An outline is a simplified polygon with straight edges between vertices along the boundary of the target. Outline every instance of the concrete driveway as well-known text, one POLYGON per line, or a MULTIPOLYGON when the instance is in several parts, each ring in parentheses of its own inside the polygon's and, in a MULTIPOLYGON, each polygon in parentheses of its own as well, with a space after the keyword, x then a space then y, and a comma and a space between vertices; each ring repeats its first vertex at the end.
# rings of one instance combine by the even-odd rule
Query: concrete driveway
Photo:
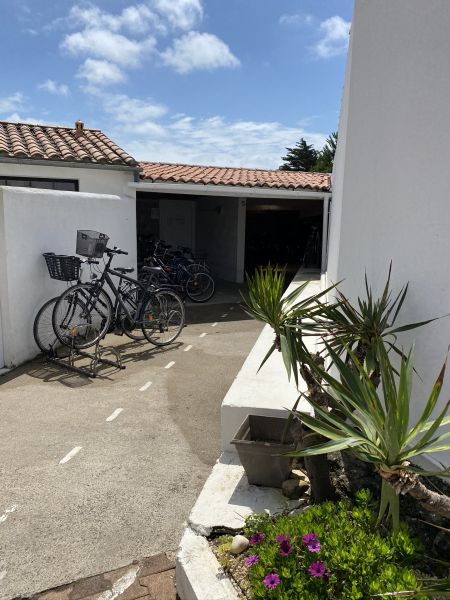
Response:
POLYGON ((188 308, 188 326, 170 349, 156 349, 145 343, 132 343, 128 338, 108 336, 108 341, 121 349, 126 367, 124 371, 105 370, 96 380, 86 379, 38 359, 0 378, 0 600, 26 595, 129 564, 134 559, 176 549, 188 514, 220 451, 220 403, 261 330, 261 325, 247 318, 239 307, 235 296, 217 296, 216 303, 188 308))

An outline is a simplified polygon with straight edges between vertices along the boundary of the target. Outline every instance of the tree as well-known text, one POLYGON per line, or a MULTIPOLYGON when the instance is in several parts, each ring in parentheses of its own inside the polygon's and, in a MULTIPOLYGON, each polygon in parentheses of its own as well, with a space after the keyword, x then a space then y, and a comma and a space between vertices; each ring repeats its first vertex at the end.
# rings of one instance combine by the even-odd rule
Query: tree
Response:
POLYGON ((301 138, 294 148, 285 148, 288 152, 286 156, 282 157, 284 163, 279 168, 280 170, 289 171, 312 171, 315 164, 316 164, 318 157, 318 151, 311 145, 307 144, 306 139, 301 138))
POLYGON ((330 136, 327 139, 322 151, 319 152, 316 162, 312 169, 312 170, 316 172, 327 173, 331 173, 333 169, 333 165, 337 144, 338 136, 337 132, 332 132, 330 136))

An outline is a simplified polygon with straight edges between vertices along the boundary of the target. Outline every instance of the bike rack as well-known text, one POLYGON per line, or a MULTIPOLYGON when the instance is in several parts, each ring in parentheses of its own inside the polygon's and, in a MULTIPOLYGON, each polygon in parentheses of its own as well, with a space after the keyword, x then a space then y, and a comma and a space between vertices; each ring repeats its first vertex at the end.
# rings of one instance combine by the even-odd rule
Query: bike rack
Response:
POLYGON ((112 346, 102 346, 99 339, 95 345, 95 349, 93 353, 71 347, 69 349, 69 354, 64 357, 60 356, 52 349, 47 356, 48 361, 59 365, 67 369, 91 378, 96 378, 101 364, 105 364, 116 368, 123 371, 126 367, 122 362, 121 352, 112 346), (77 357, 85 357, 91 359, 89 367, 80 367, 75 365, 75 361, 77 357), (114 355, 115 359, 111 360, 103 357, 108 354, 114 355))

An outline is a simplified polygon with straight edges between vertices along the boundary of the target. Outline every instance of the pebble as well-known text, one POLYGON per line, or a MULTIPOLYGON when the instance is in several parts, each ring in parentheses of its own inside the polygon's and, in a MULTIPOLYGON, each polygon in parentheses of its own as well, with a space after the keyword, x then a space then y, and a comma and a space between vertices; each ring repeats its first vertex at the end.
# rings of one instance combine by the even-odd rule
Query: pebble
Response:
POLYGON ((298 499, 302 497, 309 490, 310 486, 309 482, 303 480, 293 479, 287 479, 282 484, 282 492, 284 496, 290 499, 298 499))
POLYGON ((236 555, 240 554, 246 550, 249 546, 249 541, 245 536, 241 535, 237 535, 233 537, 231 544, 230 551, 231 553, 236 555))
POLYGON ((291 472, 290 477, 291 479, 302 480, 309 482, 309 480, 308 476, 304 472, 299 469, 293 469, 291 472))

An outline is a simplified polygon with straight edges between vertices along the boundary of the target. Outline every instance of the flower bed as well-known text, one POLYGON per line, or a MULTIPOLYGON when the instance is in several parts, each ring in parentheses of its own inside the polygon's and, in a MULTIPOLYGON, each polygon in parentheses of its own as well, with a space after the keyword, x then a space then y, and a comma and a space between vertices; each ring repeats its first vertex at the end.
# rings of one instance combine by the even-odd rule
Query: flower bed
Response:
POLYGON ((311 600, 362 600, 371 598, 376 594, 417 588, 418 584, 414 568, 422 550, 419 542, 412 538, 406 526, 402 525, 397 537, 391 534, 381 535, 376 529, 376 518, 371 506, 369 492, 358 492, 354 506, 347 500, 313 506, 296 515, 273 518, 265 513, 255 514, 248 519, 243 533, 249 538, 250 548, 237 558, 229 553, 230 537, 223 537, 216 543, 215 553, 224 568, 229 571, 240 586, 244 597, 254 599, 267 599, 292 600, 300 598, 311 600))

